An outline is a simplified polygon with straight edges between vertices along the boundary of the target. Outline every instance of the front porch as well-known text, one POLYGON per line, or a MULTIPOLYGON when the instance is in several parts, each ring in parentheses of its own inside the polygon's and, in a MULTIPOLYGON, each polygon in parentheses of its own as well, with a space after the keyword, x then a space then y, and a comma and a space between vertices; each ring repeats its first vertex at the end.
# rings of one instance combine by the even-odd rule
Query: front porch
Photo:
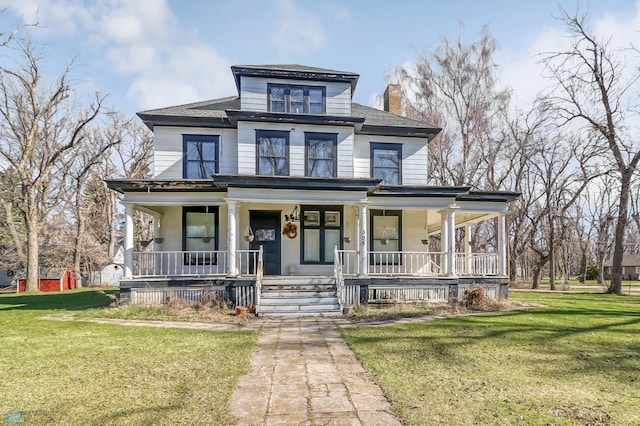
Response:
MULTIPOLYGON (((498 274, 500 261, 497 253, 455 253, 455 275, 447 275, 443 260, 447 257, 441 252, 369 252, 364 256, 370 260, 366 275, 360 273, 359 252, 352 250, 340 250, 336 245, 334 252, 333 274, 310 276, 295 275, 263 276, 262 250, 240 250, 235 253, 235 275, 229 275, 229 251, 152 251, 134 252, 133 278, 121 281, 122 298, 132 304, 165 304, 174 297, 196 302, 215 295, 230 301, 235 305, 255 306, 258 313, 261 309, 261 301, 266 311, 264 299, 267 295, 265 283, 274 291, 284 291, 306 286, 319 291, 318 282, 323 283, 322 291, 332 291, 338 307, 331 312, 342 312, 343 307, 372 303, 413 302, 425 301, 434 302, 453 302, 463 299, 465 288, 483 285, 487 299, 507 298, 508 279, 498 274)), ((320 301, 317 297, 308 303, 299 302, 297 309, 313 313, 320 301)), ((299 291, 289 297, 305 298, 299 291)))
POLYGON ((457 300, 460 288, 474 284, 491 285, 493 297, 506 297, 507 276, 505 216, 508 201, 516 195, 509 193, 475 193, 466 188, 420 187, 381 187, 378 180, 216 176, 213 181, 175 182, 138 181, 111 182, 111 187, 124 193, 124 269, 123 292, 143 293, 162 288, 165 297, 193 297, 207 289, 223 293, 236 304, 260 305, 262 282, 268 278, 275 286, 279 280, 295 279, 304 287, 312 277, 329 277, 341 306, 384 300, 457 300), (154 220, 137 222, 139 226, 149 223, 153 229, 146 231, 147 241, 135 241, 135 236, 146 234, 134 228, 134 211, 147 212, 154 220), (188 296, 176 296, 177 286, 199 288, 188 296), (491 232, 479 232, 484 226, 491 232))

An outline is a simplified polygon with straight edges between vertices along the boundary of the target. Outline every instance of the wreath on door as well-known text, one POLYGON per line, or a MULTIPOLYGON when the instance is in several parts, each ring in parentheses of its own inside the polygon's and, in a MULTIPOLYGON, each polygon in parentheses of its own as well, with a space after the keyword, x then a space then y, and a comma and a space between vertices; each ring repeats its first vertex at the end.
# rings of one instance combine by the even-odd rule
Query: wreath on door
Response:
POLYGON ((297 227, 294 223, 289 222, 283 227, 282 234, 292 239, 297 237, 297 227))

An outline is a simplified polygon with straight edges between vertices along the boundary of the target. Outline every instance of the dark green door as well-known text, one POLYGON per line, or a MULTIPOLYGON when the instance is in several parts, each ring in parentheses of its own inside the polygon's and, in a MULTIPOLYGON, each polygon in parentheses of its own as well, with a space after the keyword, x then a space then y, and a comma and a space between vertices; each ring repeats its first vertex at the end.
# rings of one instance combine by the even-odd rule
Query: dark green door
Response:
POLYGON ((281 275, 281 234, 280 230, 281 218, 281 211, 250 211, 250 225, 254 234, 254 240, 250 244, 250 249, 257 250, 261 244, 263 247, 263 267, 264 275, 281 275))

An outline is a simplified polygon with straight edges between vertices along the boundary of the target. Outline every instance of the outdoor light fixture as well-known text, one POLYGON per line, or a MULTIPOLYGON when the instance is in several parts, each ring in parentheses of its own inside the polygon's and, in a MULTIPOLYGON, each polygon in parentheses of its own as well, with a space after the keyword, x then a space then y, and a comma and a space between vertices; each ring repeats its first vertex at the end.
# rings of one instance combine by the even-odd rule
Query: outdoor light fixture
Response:
POLYGON ((295 206, 291 213, 289 215, 285 215, 285 220, 289 222, 296 222, 300 221, 300 214, 299 207, 297 206, 295 206))

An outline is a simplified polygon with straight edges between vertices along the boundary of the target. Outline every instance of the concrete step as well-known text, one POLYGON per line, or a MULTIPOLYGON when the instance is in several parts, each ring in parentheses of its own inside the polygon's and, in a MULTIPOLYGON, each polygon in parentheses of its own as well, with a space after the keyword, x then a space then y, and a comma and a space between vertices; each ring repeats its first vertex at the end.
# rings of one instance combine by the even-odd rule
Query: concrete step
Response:
POLYGON ((262 281, 263 285, 330 285, 335 285, 335 278, 331 277, 293 277, 275 278, 271 278, 265 277, 262 281))
POLYGON ((275 292, 280 291, 288 293, 291 292, 304 292, 311 293, 321 291, 335 291, 336 287, 335 285, 306 285, 294 286, 286 285, 288 286, 271 285, 266 286, 262 286, 262 293, 269 292, 275 292))
POLYGON ((340 306, 338 303, 328 304, 306 305, 265 305, 261 303, 259 309, 259 313, 268 312, 330 312, 335 311, 340 312, 340 306))
POLYGON ((262 297, 260 301, 261 306, 269 305, 284 306, 292 305, 293 306, 306 306, 329 305, 334 305, 338 303, 337 297, 333 296, 334 297, 310 298, 309 299, 303 298, 288 298, 284 297, 274 298, 266 298, 262 297))
POLYGON ((341 316, 343 312, 337 311, 315 312, 299 312, 293 311, 291 312, 260 312, 259 315, 261 317, 285 317, 289 318, 304 317, 330 317, 341 316))
POLYGON ((261 294, 261 298, 287 298, 310 299, 314 299, 320 297, 335 297, 337 296, 335 288, 334 290, 322 291, 291 291, 275 290, 263 291, 261 294))

